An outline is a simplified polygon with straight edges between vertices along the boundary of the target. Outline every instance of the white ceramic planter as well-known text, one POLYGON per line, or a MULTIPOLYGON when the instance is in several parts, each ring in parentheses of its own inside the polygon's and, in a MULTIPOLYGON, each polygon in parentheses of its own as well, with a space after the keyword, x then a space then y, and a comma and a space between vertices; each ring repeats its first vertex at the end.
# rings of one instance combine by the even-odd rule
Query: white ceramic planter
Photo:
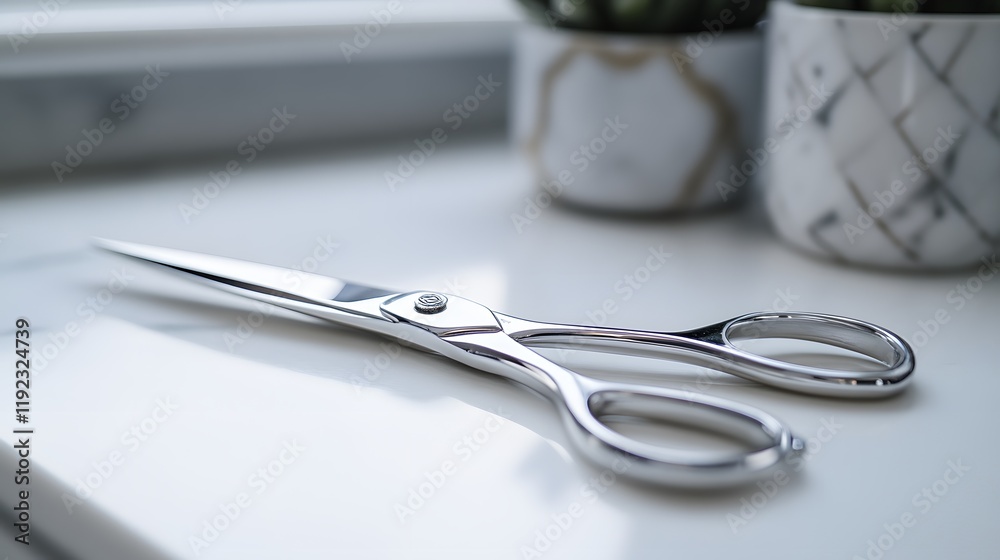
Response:
POLYGON ((911 269, 937 269, 969 266, 996 251, 1000 230, 1000 16, 909 15, 828 10, 772 2, 769 21, 766 131, 781 142, 767 170, 766 193, 769 216, 780 235, 799 248, 833 259, 870 266, 911 269), (825 89, 831 93, 820 109, 804 110, 812 89, 825 89))
POLYGON ((606 211, 643 212, 679 211, 713 206, 732 201, 735 193, 721 194, 715 184, 731 175, 730 166, 741 161, 757 127, 760 95, 762 38, 753 30, 696 35, 645 36, 601 34, 532 26, 521 31, 516 44, 512 127, 515 140, 529 160, 539 185, 560 201, 606 211))

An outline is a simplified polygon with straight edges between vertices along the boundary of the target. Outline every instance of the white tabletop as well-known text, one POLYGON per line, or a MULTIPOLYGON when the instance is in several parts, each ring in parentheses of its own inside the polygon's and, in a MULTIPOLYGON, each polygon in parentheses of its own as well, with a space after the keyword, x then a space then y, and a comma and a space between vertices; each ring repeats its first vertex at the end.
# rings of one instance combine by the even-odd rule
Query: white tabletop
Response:
MULTIPOLYGON (((393 192, 384 181, 405 145, 256 162, 207 203, 192 200, 218 165, 86 179, 4 192, 0 212, 3 336, 13 345, 15 318, 30 318, 37 357, 34 363, 32 538, 47 536, 80 558, 143 557, 186 558, 722 558, 906 558, 991 557, 1000 553, 995 510, 1000 501, 994 396, 1000 393, 997 348, 1000 280, 977 281, 977 271, 928 276, 862 271, 808 258, 781 245, 754 212, 732 212, 686 219, 629 221, 545 207, 519 233, 512 219, 536 193, 502 141, 487 139, 443 147, 393 192), (90 236, 124 239, 298 267, 381 287, 455 292, 504 312, 535 319, 678 331, 761 309, 812 311, 859 317, 897 332, 916 346, 918 366, 912 390, 889 401, 855 402, 808 397, 680 372, 680 383, 767 409, 810 440, 810 453, 788 482, 710 494, 652 490, 609 477, 576 456, 551 405, 530 391, 434 356, 389 345, 386 341, 268 309, 92 249, 90 236), (203 525, 235 505, 240 513, 215 535, 203 525), (64 499, 82 494, 79 505, 68 515, 64 499), (186 222, 179 205, 203 207, 186 222), (79 486, 88 479, 99 483, 90 493, 79 486), (135 425, 146 439, 126 437, 135 425), (956 285, 979 289, 962 296, 956 285)), ((0 501, 9 512, 13 501, 13 403, 6 388, 0 501)), ((33 558, 25 548, 4 532, 0 557, 33 558)), ((633 373, 663 372, 646 362, 627 363, 633 373)))

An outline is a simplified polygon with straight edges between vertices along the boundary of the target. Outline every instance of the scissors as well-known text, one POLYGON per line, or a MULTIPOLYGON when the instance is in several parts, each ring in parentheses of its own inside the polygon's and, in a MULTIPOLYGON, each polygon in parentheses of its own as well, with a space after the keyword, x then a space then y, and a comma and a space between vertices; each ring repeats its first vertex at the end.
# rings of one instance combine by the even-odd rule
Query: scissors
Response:
POLYGON ((398 292, 365 286, 326 276, 218 256, 102 239, 95 242, 104 249, 170 268, 221 289, 318 318, 398 339, 405 345, 437 353, 477 369, 508 378, 540 392, 556 404, 573 444, 585 458, 608 469, 628 463, 627 476, 654 484, 701 488, 743 484, 770 475, 803 451, 804 445, 782 421, 759 409, 722 398, 670 388, 595 379, 563 367, 530 349, 536 347, 581 349, 665 359, 714 369, 784 390, 831 397, 876 398, 897 394, 910 383, 916 360, 909 345, 898 336, 876 325, 854 319, 815 313, 753 313, 694 330, 672 333, 536 322, 500 313, 467 299, 432 291, 398 292), (848 371, 795 364, 743 351, 732 342, 760 338, 785 338, 817 342, 860 353, 880 363, 877 371, 848 371), (746 445, 741 451, 715 452, 672 448, 638 440, 611 428, 607 421, 624 418, 680 425, 730 436, 746 445))

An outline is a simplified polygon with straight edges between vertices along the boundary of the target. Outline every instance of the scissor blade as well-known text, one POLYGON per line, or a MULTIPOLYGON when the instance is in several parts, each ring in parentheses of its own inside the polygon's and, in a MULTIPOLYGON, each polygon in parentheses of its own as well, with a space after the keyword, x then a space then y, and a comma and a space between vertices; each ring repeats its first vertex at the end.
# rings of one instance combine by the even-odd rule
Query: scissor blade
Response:
POLYGON ((291 309, 317 315, 306 310, 316 306, 325 307, 344 312, 390 321, 366 300, 394 295, 398 292, 366 286, 303 271, 199 253, 107 239, 95 239, 96 244, 103 249, 174 269, 210 283, 217 287, 259 300, 266 301, 291 309))

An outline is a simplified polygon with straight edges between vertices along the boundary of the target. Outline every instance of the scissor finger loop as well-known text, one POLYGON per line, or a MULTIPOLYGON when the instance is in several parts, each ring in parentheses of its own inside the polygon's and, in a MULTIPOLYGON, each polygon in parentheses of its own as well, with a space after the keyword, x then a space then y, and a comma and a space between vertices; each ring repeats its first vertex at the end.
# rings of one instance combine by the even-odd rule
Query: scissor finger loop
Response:
POLYGON ((810 313, 753 313, 695 330, 672 333, 533 322, 497 313, 506 334, 528 346, 590 350, 670 360, 715 369, 764 384, 802 393, 851 398, 876 398, 890 396, 905 388, 914 369, 914 356, 908 344, 892 332, 863 321, 830 315, 810 313), (794 339, 814 342, 858 353, 876 361, 880 367, 867 371, 814 367, 761 356, 739 348, 735 342, 770 338, 794 339))

